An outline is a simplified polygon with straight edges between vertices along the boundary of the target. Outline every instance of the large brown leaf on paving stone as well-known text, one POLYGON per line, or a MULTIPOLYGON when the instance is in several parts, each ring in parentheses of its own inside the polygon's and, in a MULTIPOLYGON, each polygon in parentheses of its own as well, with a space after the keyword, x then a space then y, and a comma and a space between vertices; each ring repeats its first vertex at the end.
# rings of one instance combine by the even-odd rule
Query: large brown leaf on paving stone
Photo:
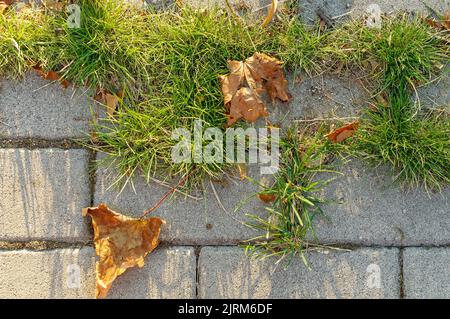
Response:
POLYGON ((237 120, 241 118, 249 122, 254 122, 261 116, 265 117, 269 115, 260 95, 266 92, 273 102, 277 98, 284 102, 289 101, 290 95, 287 90, 288 83, 285 78, 282 66, 282 62, 265 54, 256 52, 253 56, 243 61, 228 61, 229 74, 224 76, 219 77, 222 86, 222 90, 224 97, 224 103, 229 116, 228 126, 234 124, 237 120))
POLYGON ((264 86, 268 94, 273 101, 277 98, 284 102, 289 102, 290 96, 287 90, 288 82, 285 78, 282 66, 282 62, 265 54, 259 53, 255 53, 253 56, 246 60, 246 68, 250 69, 251 73, 256 81, 261 82, 263 79, 264 86))
POLYGON ((268 117, 268 113, 264 104, 258 97, 253 94, 251 89, 244 87, 240 88, 231 101, 230 108, 230 112, 228 122, 228 126, 232 125, 241 118, 243 118, 247 121, 251 122, 255 122, 260 116, 268 117))
POLYGON ((101 204, 97 207, 92 207, 83 209, 83 216, 89 215, 92 219, 92 223, 94 231, 94 241, 96 254, 100 257, 96 264, 96 298, 105 298, 114 280, 128 269, 136 266, 140 267, 144 267, 144 258, 158 246, 161 225, 165 223, 161 218, 153 217, 146 219, 135 219, 120 214, 110 209, 105 204, 101 204))
POLYGON ((219 79, 222 85, 222 91, 224 95, 224 101, 225 105, 231 102, 233 97, 242 85, 244 78, 244 63, 239 61, 228 61, 228 69, 230 70, 230 74, 226 76, 220 76, 219 79))

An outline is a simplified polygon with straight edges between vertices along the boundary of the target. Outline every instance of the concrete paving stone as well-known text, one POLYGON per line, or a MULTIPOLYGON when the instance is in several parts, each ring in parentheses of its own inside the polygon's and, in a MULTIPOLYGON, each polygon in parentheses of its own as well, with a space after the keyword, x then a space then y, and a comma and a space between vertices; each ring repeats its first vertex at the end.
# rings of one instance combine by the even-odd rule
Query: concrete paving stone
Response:
POLYGON ((201 250, 199 261, 199 298, 247 298, 251 299, 274 298, 400 298, 400 287, 399 252, 397 248, 387 249, 358 249, 350 252, 334 251, 307 253, 311 268, 310 272, 299 258, 294 260, 286 269, 283 264, 275 265, 275 259, 256 260, 248 258, 244 253, 243 249, 236 247, 206 247, 201 250))
MULTIPOLYGON (((229 0, 230 5, 238 12, 241 10, 246 10, 252 12, 265 14, 272 1, 270 0, 229 0)), ((208 8, 219 7, 226 8, 226 0, 186 0, 182 2, 195 8, 208 8)), ((146 2, 149 6, 154 7, 158 9, 164 9, 169 7, 175 4, 176 0, 146 0, 146 2)), ((128 0, 131 2, 140 1, 138 0, 128 0)))
MULTIPOLYGON (((320 242, 329 243, 372 245, 437 245, 450 244, 450 206, 449 202, 450 188, 445 188, 442 193, 428 193, 421 189, 405 189, 393 182, 390 172, 386 169, 372 169, 366 164, 355 160, 339 168, 343 175, 323 176, 326 180, 331 177, 337 178, 323 190, 323 197, 333 201, 323 207, 328 220, 316 218, 316 233, 320 242)), ((226 208, 227 214, 222 210, 209 184, 206 185, 205 194, 196 194, 204 199, 197 201, 180 195, 165 202, 154 214, 165 219, 168 223, 163 229, 161 237, 164 241, 181 244, 228 244, 251 238, 258 233, 241 224, 249 220, 244 214, 249 212, 264 216, 265 212, 264 205, 256 198, 252 199, 235 212, 235 208, 247 198, 258 192, 258 187, 249 182, 238 181, 237 184, 230 182, 226 184, 214 183, 215 188, 222 203, 226 208)), ((153 183, 148 186, 142 177, 135 182, 135 190, 129 185, 119 195, 119 190, 109 187, 113 182, 113 177, 106 168, 98 170, 95 197, 95 203, 104 202, 121 212, 135 217, 140 216, 145 209, 154 205, 165 193, 168 189, 153 183)))
POLYGON ((428 1, 414 0, 399 0, 395 1, 389 0, 299 0, 299 5, 300 15, 305 22, 310 23, 314 23, 318 20, 318 16, 317 12, 320 10, 326 17, 331 18, 335 21, 338 22, 346 20, 350 18, 359 18, 367 15, 368 6, 375 4, 379 6, 382 13, 390 15, 402 12, 429 14, 428 10, 424 4, 425 3, 438 12, 444 12, 450 8, 450 0, 432 0, 428 1))
POLYGON ((365 163, 354 160, 339 169, 343 173, 327 186, 323 196, 335 202, 322 207, 332 223, 321 220, 317 222, 316 233, 320 241, 328 243, 348 243, 368 245, 439 245, 450 244, 450 188, 446 187, 441 193, 428 193, 422 189, 404 189, 400 185, 392 183, 392 176, 386 168, 372 169, 365 163))
POLYGON ((86 89, 75 89, 71 88, 63 89, 60 84, 45 80, 33 73, 28 73, 22 81, 0 80, 0 138, 16 139, 21 138, 35 138, 52 140, 57 139, 67 139, 81 137, 88 131, 89 122, 91 118, 91 110, 95 110, 94 103, 90 101, 86 89))
MULTIPOLYGON (((59 249, 39 252, 22 250, 16 251, 0 251, 0 298, 40 298, 44 299, 53 298, 95 298, 95 253, 93 248, 87 247, 80 249, 59 249)), ((129 269, 115 281, 107 298, 195 298, 196 259, 193 248, 187 247, 172 247, 170 248, 159 248, 147 256, 145 267, 129 269)))
MULTIPOLYGON (((255 236, 256 232, 244 225, 246 218, 245 213, 263 214, 265 210, 261 201, 254 196, 258 191, 258 186, 248 181, 242 181, 229 178, 220 182, 213 182, 214 190, 209 182, 205 182, 204 192, 195 192, 191 194, 198 199, 187 198, 181 194, 177 194, 164 202, 152 215, 161 217, 167 221, 161 232, 161 240, 178 244, 212 244, 235 243, 255 236), (220 199, 219 203, 213 191, 215 190, 220 199), (220 202, 226 210, 226 212, 220 207, 220 202), (241 206, 236 212, 237 206, 241 206)), ((94 200, 96 205, 103 202, 112 208, 126 215, 137 217, 141 216, 144 211, 158 202, 169 189, 155 182, 148 184, 143 177, 138 177, 134 182, 134 188, 130 183, 121 191, 116 187, 111 187, 115 178, 114 170, 103 167, 98 169, 97 173, 94 200)), ((253 169, 248 173, 252 176, 257 176, 259 170, 253 169)), ((176 185, 177 181, 167 181, 171 185, 176 185)))
POLYGON ((351 16, 356 17, 360 16, 365 15, 367 8, 370 4, 378 4, 383 14, 394 14, 398 12, 413 12, 427 15, 429 12, 426 6, 427 5, 435 10, 435 11, 443 13, 450 9, 450 0, 430 0, 426 1, 418 0, 398 0, 394 1, 388 0, 353 0, 353 4, 352 9, 351 16))
POLYGON ((443 109, 450 113, 450 89, 449 91, 450 83, 450 68, 448 65, 442 72, 442 76, 432 82, 417 89, 419 98, 418 100, 416 94, 413 95, 413 98, 417 104, 419 100, 421 107, 426 107, 430 109, 443 109))
POLYGON ((418 248, 405 248, 403 252, 403 274, 405 298, 428 299, 450 299, 450 248, 418 248))
POLYGON ((0 240, 9 241, 44 240, 71 242, 88 240, 90 236, 89 231, 81 214, 82 208, 89 206, 91 200, 88 168, 89 152, 79 149, 68 150, 56 149, 37 149, 33 150, 21 149, 0 149, 0 240))
POLYGON ((171 247, 167 248, 158 248, 146 257, 146 265, 142 268, 130 269, 122 275, 115 281, 111 290, 108 296, 110 298, 138 298, 183 299, 191 299, 196 298, 196 258, 194 248, 190 247, 171 247))
POLYGON ((330 74, 311 77, 307 75, 301 74, 296 79, 293 74, 288 74, 287 77, 290 83, 289 90, 292 96, 292 100, 288 104, 280 102, 273 104, 267 103, 270 115, 268 119, 273 123, 277 123, 284 127, 291 127, 294 120, 301 119, 344 117, 355 117, 360 115, 361 111, 371 98, 363 87, 361 83, 355 82, 355 77, 349 74, 341 76, 330 74), (295 82, 300 80, 300 84, 295 82))

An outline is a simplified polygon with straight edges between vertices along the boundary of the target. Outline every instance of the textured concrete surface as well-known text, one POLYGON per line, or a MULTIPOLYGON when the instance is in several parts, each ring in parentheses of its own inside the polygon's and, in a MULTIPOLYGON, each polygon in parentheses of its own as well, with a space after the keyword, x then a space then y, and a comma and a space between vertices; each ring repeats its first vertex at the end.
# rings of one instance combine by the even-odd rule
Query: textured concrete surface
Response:
POLYGON ((405 298, 432 299, 450 299, 450 248, 406 248, 403 252, 404 288, 405 298))
POLYGON ((442 72, 442 76, 438 78, 431 83, 422 86, 417 89, 418 95, 414 94, 413 99, 418 106, 420 101, 420 106, 425 107, 431 109, 441 109, 446 110, 446 112, 450 113, 450 89, 449 91, 450 83, 450 66, 447 66, 442 72))
POLYGON ((355 75, 348 74, 341 76, 329 74, 312 77, 305 74, 301 74, 295 77, 292 73, 287 76, 289 83, 289 91, 292 95, 292 100, 288 104, 279 102, 274 104, 268 103, 268 108, 270 112, 268 120, 273 123, 277 123, 285 127, 292 127, 292 121, 299 119, 357 117, 370 98, 360 82, 354 82, 355 75))
POLYGON ((0 298, 40 298, 44 299, 49 298, 93 298, 95 295, 95 261, 93 248, 85 248, 81 249, 62 249, 37 252, 24 250, 12 251, 0 251, 0 298))
POLYGON ((330 218, 331 222, 319 221, 316 227, 317 236, 321 241, 331 243, 348 243, 370 245, 437 245, 450 244, 450 188, 445 188, 441 194, 427 193, 421 189, 403 189, 398 185, 393 183, 388 170, 382 168, 372 169, 359 161, 353 161, 340 168, 342 175, 337 177, 325 190, 324 195, 335 202, 324 207, 325 214, 330 218))
MULTIPOLYGON (((320 241, 326 243, 347 243, 365 245, 437 245, 450 244, 450 189, 446 187, 442 193, 428 193, 421 189, 403 189, 393 182, 389 171, 385 169, 373 169, 358 161, 353 161, 339 168, 343 175, 325 176, 336 179, 324 189, 323 196, 333 202, 323 207, 329 221, 317 219, 316 232, 320 241)), ((169 221, 162 233, 162 240, 170 242, 188 244, 232 244, 252 237, 256 233, 241 224, 249 220, 243 215, 251 211, 262 216, 265 212, 263 203, 254 198, 235 212, 240 203, 257 192, 258 188, 251 183, 239 181, 235 184, 230 181, 224 183, 213 183, 222 204, 226 207, 227 213, 222 210, 208 182, 204 194, 195 194, 203 200, 194 200, 180 195, 165 202, 154 214, 169 221), (186 223, 187 217, 190 222, 186 223)), ((141 177, 136 181, 134 189, 129 185, 120 194, 116 188, 108 188, 112 183, 112 178, 107 169, 99 169, 97 177, 95 203, 105 202, 119 211, 136 217, 159 200, 168 189, 152 183, 148 186, 141 177)))
POLYGON ((304 21, 312 24, 318 20, 318 10, 323 15, 337 22, 340 22, 350 18, 359 18, 363 16, 367 16, 367 10, 370 5, 377 4, 379 7, 383 15, 389 15, 401 12, 428 14, 428 10, 424 4, 426 4, 438 12, 444 12, 450 8, 450 0, 430 0, 426 1, 416 0, 398 0, 394 1, 390 0, 298 0, 299 6, 300 14, 304 21))
POLYGON ((130 269, 118 278, 114 283, 107 298, 122 298, 126 299, 131 298, 151 298, 174 299, 174 298, 187 299, 195 298, 196 294, 196 256, 192 247, 174 247, 164 248, 160 247, 146 257, 146 265, 142 268, 130 269))
POLYGON ((419 0, 398 0, 394 1, 388 0, 353 0, 353 4, 352 9, 351 16, 356 17, 363 15, 365 15, 367 7, 371 4, 378 4, 381 10, 385 14, 394 14, 398 12, 408 12, 419 13, 427 15, 429 12, 425 5, 425 4, 432 8, 438 12, 444 12, 450 9, 450 0, 429 0, 425 1, 419 0))
POLYGON ((206 247, 201 250, 199 262, 199 298, 248 298, 252 299, 265 298, 398 298, 400 294, 399 279, 398 249, 360 249, 350 252, 345 252, 309 253, 308 257, 312 270, 308 271, 299 259, 293 260, 288 269, 284 269, 282 264, 276 266, 273 259, 264 261, 249 259, 240 248, 233 247, 206 247))
MULTIPOLYGON (((242 181, 229 178, 221 182, 213 182, 214 188, 220 200, 219 204, 209 181, 205 183, 205 192, 194 194, 198 199, 187 198, 183 195, 179 194, 167 200, 152 214, 160 217, 169 222, 162 228, 161 239, 172 243, 193 244, 210 244, 235 243, 253 237, 255 232, 242 224, 247 220, 244 213, 264 213, 264 206, 260 200, 253 197, 259 191, 257 186, 248 181, 242 181), (225 207, 226 212, 221 208, 220 203, 225 207), (239 210, 235 212, 237 206, 242 206, 239 210)), ((118 188, 110 187, 114 180, 114 171, 106 168, 99 168, 97 172, 94 201, 96 205, 103 202, 108 204, 111 208, 128 215, 138 217, 146 210, 158 202, 169 189, 154 182, 147 184, 143 177, 134 181, 134 188, 129 183, 120 193, 118 188)), ((169 181, 169 185, 176 185, 177 181, 169 181)))
POLYGON ((90 185, 88 173, 88 160, 89 154, 84 150, 38 149, 34 150, 18 149, 0 149, 0 165, 1 169, 0 180, 0 240, 19 241, 31 240, 78 241, 84 241, 90 238, 89 232, 81 215, 82 208, 90 205, 90 185))
MULTIPOLYGON (((15 251, 0 251, 0 298, 93 298, 95 293, 95 254, 93 248, 88 247, 80 249, 60 249, 48 251, 36 252, 23 250, 15 251)), ((180 247, 159 248, 147 257, 145 266, 140 269, 130 269, 115 281, 110 291, 109 298, 195 298, 195 256, 192 248, 180 247)))
POLYGON ((22 82, 0 79, 0 138, 29 138, 52 139, 66 139, 84 136, 88 128, 88 124, 91 117, 91 106, 94 103, 89 102, 88 97, 83 89, 74 90, 71 88, 64 89, 57 83, 42 79, 34 73, 29 73, 22 82))
MULTIPOLYGON (((439 12, 443 12, 450 8, 450 0, 430 0, 426 1, 416 0, 398 0, 394 1, 390 0, 298 0, 300 15, 305 22, 313 23, 318 20, 318 11, 325 16, 339 22, 349 18, 358 18, 366 15, 366 11, 369 5, 374 4, 378 4, 383 14, 394 14, 400 12, 411 12, 427 14, 428 11, 424 3, 439 12)), ((271 4, 271 0, 230 0, 229 3, 239 10, 245 8, 250 9, 251 12, 265 14, 267 7, 271 4)), ((227 3, 223 0, 186 0, 185 3, 198 7, 216 6, 217 5, 225 7, 227 3)), ((176 0, 146 0, 147 3, 158 8, 164 8, 173 4, 176 0)))

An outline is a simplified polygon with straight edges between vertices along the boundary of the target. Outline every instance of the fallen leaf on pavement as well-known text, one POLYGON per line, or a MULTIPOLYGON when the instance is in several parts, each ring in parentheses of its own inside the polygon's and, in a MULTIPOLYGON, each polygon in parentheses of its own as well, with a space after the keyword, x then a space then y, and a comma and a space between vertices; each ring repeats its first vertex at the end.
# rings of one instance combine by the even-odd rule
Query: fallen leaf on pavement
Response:
POLYGON ((43 70, 40 66, 34 66, 33 68, 38 74, 40 76, 44 79, 46 80, 55 81, 59 81, 61 85, 63 88, 67 88, 70 84, 67 80, 61 78, 57 72, 52 70, 47 72, 43 70))
POLYGON ((120 100, 124 97, 122 91, 118 92, 117 94, 113 94, 104 90, 105 89, 98 89, 94 97, 95 100, 101 103, 106 106, 106 108, 108 115, 112 116, 115 112, 120 100))
POLYGON ((229 115, 228 126, 232 125, 241 118, 249 122, 254 122, 260 117, 267 117, 268 113, 266 107, 262 101, 261 94, 266 92, 273 102, 277 98, 284 102, 289 101, 290 96, 287 90, 288 83, 284 75, 282 68, 282 62, 265 54, 256 52, 253 56, 243 61, 228 61, 229 74, 218 77, 221 83, 225 106, 229 115))
POLYGON ((144 266, 144 258, 158 246, 161 225, 165 223, 161 218, 153 217, 146 219, 135 219, 120 214, 110 209, 105 204, 101 204, 97 207, 91 207, 83 209, 83 216, 89 215, 92 219, 92 223, 94 231, 94 241, 96 253, 100 258, 96 263, 96 298, 105 298, 114 280, 128 269, 137 266, 141 268, 144 266))
POLYGON ((249 69, 254 81, 257 81, 256 90, 266 90, 269 96, 273 101, 277 98, 284 102, 289 102, 290 96, 287 90, 288 82, 285 78, 282 66, 282 62, 276 59, 261 53, 255 53, 253 56, 246 60, 246 68, 249 69))
POLYGON ((326 136, 331 142, 335 143, 339 143, 352 136, 359 126, 359 122, 353 122, 337 129, 326 135, 326 136))
POLYGON ((258 194, 259 199, 264 202, 267 203, 275 201, 276 197, 276 196, 272 194, 267 194, 262 193, 258 194))
POLYGON ((446 11, 443 15, 436 13, 438 12, 433 12, 434 16, 439 18, 429 17, 425 19, 425 20, 430 27, 442 30, 450 31, 450 11, 446 11))
POLYGON ((258 97, 254 95, 251 89, 245 87, 240 89, 233 98, 230 105, 230 111, 228 123, 227 125, 230 126, 234 124, 238 119, 243 118, 249 122, 255 122, 260 116, 267 117, 268 113, 264 104, 258 97))

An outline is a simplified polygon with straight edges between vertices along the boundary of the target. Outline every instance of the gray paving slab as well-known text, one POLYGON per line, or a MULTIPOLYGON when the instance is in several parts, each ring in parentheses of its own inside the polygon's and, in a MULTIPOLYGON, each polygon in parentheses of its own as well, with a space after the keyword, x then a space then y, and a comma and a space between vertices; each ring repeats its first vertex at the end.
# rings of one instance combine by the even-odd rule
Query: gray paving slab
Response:
POLYGON ((403 252, 403 272, 404 288, 405 298, 426 299, 450 299, 450 248, 427 248, 418 247, 414 248, 405 248, 403 252))
POLYGON ((272 298, 400 298, 400 288, 399 253, 398 249, 360 249, 349 252, 343 252, 329 251, 325 253, 309 253, 308 257, 312 270, 306 269, 300 259, 294 259, 286 270, 281 263, 276 267, 274 258, 263 261, 248 258, 239 247, 206 247, 201 250, 199 261, 199 298, 247 298, 251 299, 272 298))
POLYGON ((358 17, 366 14, 367 7, 371 4, 378 4, 383 14, 394 14, 398 12, 413 12, 427 15, 429 12, 426 6, 427 5, 432 8, 438 12, 444 13, 445 11, 450 9, 450 0, 430 0, 426 1, 416 0, 398 0, 394 1, 386 0, 353 0, 351 16, 358 17))
POLYGON ((442 72, 442 74, 432 82, 428 84, 422 86, 417 89, 418 93, 413 95, 413 99, 418 107, 420 102, 421 109, 425 107, 429 109, 444 110, 450 114, 450 66, 447 66, 442 72))
MULTIPOLYGON (((265 212, 264 206, 260 200, 252 197, 258 192, 258 187, 250 182, 229 178, 219 182, 213 182, 214 190, 212 189, 211 182, 205 180, 204 191, 191 194, 198 199, 187 198, 182 194, 177 194, 164 202, 152 215, 161 217, 168 223, 162 227, 161 240, 168 242, 182 244, 211 244, 236 243, 254 236, 255 232, 243 224, 247 219, 244 213, 253 213, 260 214, 265 212), (225 208, 226 212, 222 209, 221 204, 225 208), (217 197, 213 194, 215 189, 217 197), (220 197, 220 203, 216 198, 220 197), (237 206, 241 206, 236 212, 237 206)), ((119 188, 111 186, 116 176, 114 170, 103 167, 97 170, 94 201, 96 205, 103 202, 121 213, 136 217, 141 216, 144 211, 158 202, 170 188, 161 185, 155 182, 147 183, 143 177, 138 177, 134 182, 134 188, 130 183, 120 192, 119 188)), ((169 185, 176 185, 177 181, 168 181, 169 185)), ((259 172, 253 172, 255 176, 259 172)))
POLYGON ((54 149, 0 149, 0 240, 7 241, 45 240, 68 242, 85 241, 90 238, 89 230, 81 215, 82 208, 89 206, 91 200, 88 167, 89 152, 79 149, 70 150, 54 149))
POLYGON ((360 82, 355 82, 355 75, 347 74, 340 76, 333 74, 329 74, 312 77, 305 74, 295 75, 291 73, 286 76, 290 82, 289 91, 292 95, 292 100, 288 103, 284 103, 278 102, 274 104, 268 103, 269 115, 268 119, 273 123, 279 124, 283 127, 291 127, 294 120, 301 119, 334 118, 345 118, 349 121, 358 116, 371 98, 360 82))
POLYGON ((355 160, 340 168, 342 175, 337 177, 324 191, 324 196, 334 202, 324 207, 325 214, 329 217, 331 223, 321 220, 317 221, 316 230, 317 236, 321 241, 329 243, 348 243, 368 245, 439 245, 450 244, 450 187, 445 188, 441 193, 428 193, 421 188, 405 189, 393 183, 392 176, 388 170, 384 168, 374 169, 365 164, 355 160))
MULTIPOLYGON (((336 179, 324 189, 323 196, 333 202, 322 207, 328 219, 317 219, 315 227, 319 241, 325 243, 369 245, 441 245, 450 243, 450 188, 445 188, 442 193, 428 193, 422 189, 405 189, 392 181, 392 176, 387 169, 373 169, 363 163, 355 160, 341 167, 342 175, 333 175, 336 179)), ((176 243, 202 244, 235 243, 253 237, 256 233, 241 224, 249 220, 243 214, 253 212, 260 215, 265 215, 264 205, 256 198, 250 201, 235 213, 234 210, 242 201, 258 191, 257 187, 251 183, 238 181, 227 185, 215 183, 215 188, 228 213, 221 209, 209 184, 202 200, 198 201, 180 196, 166 202, 154 213, 168 221, 167 225, 161 235, 163 240, 176 243)), ((127 186, 121 193, 116 189, 108 188, 112 181, 107 169, 98 170, 95 203, 105 202, 118 210, 133 216, 140 216, 145 209, 150 207, 162 197, 168 189, 153 183, 149 185, 141 178, 136 181, 135 192, 131 186, 127 186)))
MULTIPOLYGON (((15 298, 95 298, 95 253, 92 247, 79 249, 59 249, 39 252, 22 250, 14 251, 0 251, 0 298, 10 299, 15 298)), ((195 298, 195 256, 193 248, 187 247, 172 247, 170 248, 159 248, 147 256, 145 266, 140 269, 130 269, 114 282, 107 298, 195 298)))
POLYGON ((94 103, 90 101, 89 96, 85 89, 62 88, 59 83, 55 83, 41 78, 31 71, 22 81, 0 79, 0 138, 6 139, 32 138, 53 140, 58 139, 68 139, 85 136, 88 131, 89 123, 92 114, 91 109, 95 112, 94 103))
POLYGON ((325 16, 337 22, 341 22, 351 18, 357 19, 367 15, 367 11, 370 5, 378 5, 382 14, 385 15, 390 15, 402 12, 428 14, 428 10, 425 5, 426 4, 438 12, 444 12, 450 8, 450 1, 446 0, 432 0, 428 1, 414 0, 398 0, 394 1, 388 0, 299 0, 299 7, 300 15, 306 23, 314 23, 318 20, 318 16, 317 12, 320 11, 325 16))

